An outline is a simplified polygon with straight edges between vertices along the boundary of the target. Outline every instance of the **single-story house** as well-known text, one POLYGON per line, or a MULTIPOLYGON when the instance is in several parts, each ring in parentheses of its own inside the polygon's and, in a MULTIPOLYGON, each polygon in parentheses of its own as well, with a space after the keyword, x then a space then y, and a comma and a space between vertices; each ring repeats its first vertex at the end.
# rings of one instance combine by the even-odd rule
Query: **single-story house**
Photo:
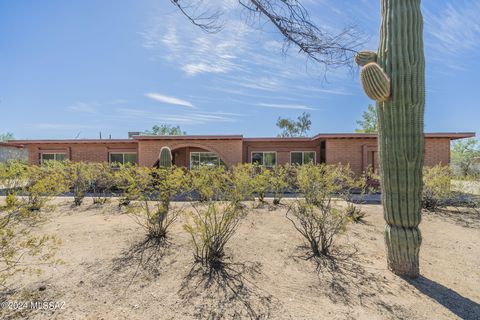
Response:
MULTIPOLYGON (((288 163, 300 164, 309 162, 333 164, 349 164, 354 172, 359 174, 369 167, 378 167, 377 153, 377 134, 369 133, 327 133, 303 138, 246 138, 241 135, 189 135, 181 136, 129 135, 129 139, 89 139, 67 140, 13 140, 8 143, 28 149, 29 163, 38 164, 48 160, 62 160, 98 162, 118 162, 122 163, 131 162, 150 167, 157 165, 162 148, 169 148, 171 152, 173 165, 184 167, 190 167, 202 164, 214 165, 223 163, 227 166, 243 163, 256 163, 267 166, 282 165, 288 163)), ((450 144, 452 140, 474 137, 476 133, 425 133, 425 165, 450 164, 450 144)))
POLYGON ((6 162, 9 160, 27 160, 27 150, 25 149, 20 145, 13 144, 4 142, 0 142, 0 162, 6 162))

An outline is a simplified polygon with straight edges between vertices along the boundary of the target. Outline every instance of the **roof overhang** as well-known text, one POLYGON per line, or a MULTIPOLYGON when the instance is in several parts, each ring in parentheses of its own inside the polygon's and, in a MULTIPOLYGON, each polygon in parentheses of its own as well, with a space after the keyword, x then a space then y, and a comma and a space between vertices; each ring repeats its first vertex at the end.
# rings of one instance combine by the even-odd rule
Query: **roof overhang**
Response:
POLYGON ((148 135, 136 135, 131 137, 134 140, 242 140, 244 136, 240 135, 189 135, 175 136, 169 135, 171 136, 148 135))
MULTIPOLYGON (((322 133, 318 134, 312 138, 313 140, 322 139, 375 139, 378 137, 377 133, 322 133)), ((425 133, 425 138, 441 138, 453 140, 468 138, 475 137, 475 132, 441 132, 439 133, 425 133)))
POLYGON ((12 140, 8 141, 9 146, 10 145, 20 146, 32 144, 136 144, 137 142, 131 139, 77 139, 53 140, 48 139, 44 140, 12 140))

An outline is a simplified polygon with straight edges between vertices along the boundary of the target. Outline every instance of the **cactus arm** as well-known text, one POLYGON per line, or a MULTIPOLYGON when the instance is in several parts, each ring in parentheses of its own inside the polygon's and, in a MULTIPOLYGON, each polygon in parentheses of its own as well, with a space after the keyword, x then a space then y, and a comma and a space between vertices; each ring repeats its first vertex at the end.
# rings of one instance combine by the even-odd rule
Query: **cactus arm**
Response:
MULTIPOLYGON (((419 273, 419 254, 421 242, 421 234, 418 228, 421 218, 422 171, 424 156, 424 141, 423 127, 425 99, 425 67, 423 43, 423 20, 420 8, 420 0, 382 0, 382 22, 380 36, 380 43, 375 62, 388 78, 390 91, 388 99, 382 99, 376 79, 367 84, 362 80, 365 91, 377 101, 376 106, 378 122, 380 164, 384 217, 386 221, 385 234, 388 268, 400 276, 416 277, 419 273), (369 93, 365 87, 369 85, 376 85, 369 93)), ((363 64, 368 59, 359 56, 356 60, 363 64)), ((371 62, 363 65, 363 69, 372 64, 371 62)))

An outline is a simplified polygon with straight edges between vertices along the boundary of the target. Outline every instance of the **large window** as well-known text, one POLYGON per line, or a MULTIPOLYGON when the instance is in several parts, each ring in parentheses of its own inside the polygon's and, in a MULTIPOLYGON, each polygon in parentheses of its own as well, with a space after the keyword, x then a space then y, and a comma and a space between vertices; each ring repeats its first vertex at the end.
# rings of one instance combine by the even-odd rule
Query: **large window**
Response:
POLYGON ((251 160, 252 164, 256 164, 265 166, 270 167, 272 167, 276 165, 276 152, 252 152, 251 156, 251 160))
POLYGON ((110 153, 109 154, 109 162, 114 165, 125 164, 130 163, 128 164, 133 164, 137 163, 137 154, 133 152, 112 152, 110 153))
POLYGON ((43 163, 47 161, 62 161, 66 160, 66 153, 42 153, 41 156, 41 163, 43 163))
POLYGON ((191 152, 190 155, 190 167, 195 168, 193 167, 205 166, 214 167, 219 166, 224 164, 222 160, 214 153, 210 152, 191 152))
POLYGON ((315 164, 315 160, 316 154, 314 151, 294 151, 296 152, 291 152, 291 164, 295 164, 300 165, 311 163, 315 164))

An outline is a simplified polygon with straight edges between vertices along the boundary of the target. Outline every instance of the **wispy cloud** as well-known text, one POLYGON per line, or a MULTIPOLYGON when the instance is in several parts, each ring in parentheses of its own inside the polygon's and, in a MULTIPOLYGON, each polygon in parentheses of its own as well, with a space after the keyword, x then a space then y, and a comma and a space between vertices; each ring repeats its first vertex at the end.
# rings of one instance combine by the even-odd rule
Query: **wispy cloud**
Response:
POLYGON ((84 113, 95 113, 102 107, 120 105, 127 103, 127 101, 123 99, 116 99, 116 100, 101 102, 77 102, 73 104, 66 107, 67 110, 75 112, 84 113))
POLYGON ((43 130, 66 130, 77 129, 90 128, 90 126, 79 124, 75 124, 55 123, 38 123, 33 125, 35 128, 43 130))
POLYGON ((147 122, 155 121, 159 123, 182 124, 201 124, 221 122, 236 122, 236 117, 241 116, 233 113, 217 112, 200 112, 190 113, 192 112, 184 113, 170 113, 160 114, 157 112, 152 112, 147 110, 127 108, 121 108, 115 116, 111 116, 115 119, 134 119, 138 121, 143 121, 147 122))
POLYGON ((168 104, 175 105, 183 106, 191 108, 195 108, 195 106, 190 102, 176 97, 168 96, 157 93, 146 93, 145 96, 153 100, 164 103, 168 104))
POLYGON ((258 103, 257 106, 271 108, 285 109, 304 110, 317 110, 317 109, 307 106, 299 104, 284 104, 266 103, 258 103))
POLYGON ((465 51, 476 50, 480 48, 480 21, 478 17, 480 16, 480 1, 467 1, 463 3, 455 1, 454 4, 448 2, 444 10, 440 12, 436 12, 426 11, 425 17, 427 34, 430 35, 433 41, 429 42, 430 45, 444 53, 452 55, 457 55, 465 51))

